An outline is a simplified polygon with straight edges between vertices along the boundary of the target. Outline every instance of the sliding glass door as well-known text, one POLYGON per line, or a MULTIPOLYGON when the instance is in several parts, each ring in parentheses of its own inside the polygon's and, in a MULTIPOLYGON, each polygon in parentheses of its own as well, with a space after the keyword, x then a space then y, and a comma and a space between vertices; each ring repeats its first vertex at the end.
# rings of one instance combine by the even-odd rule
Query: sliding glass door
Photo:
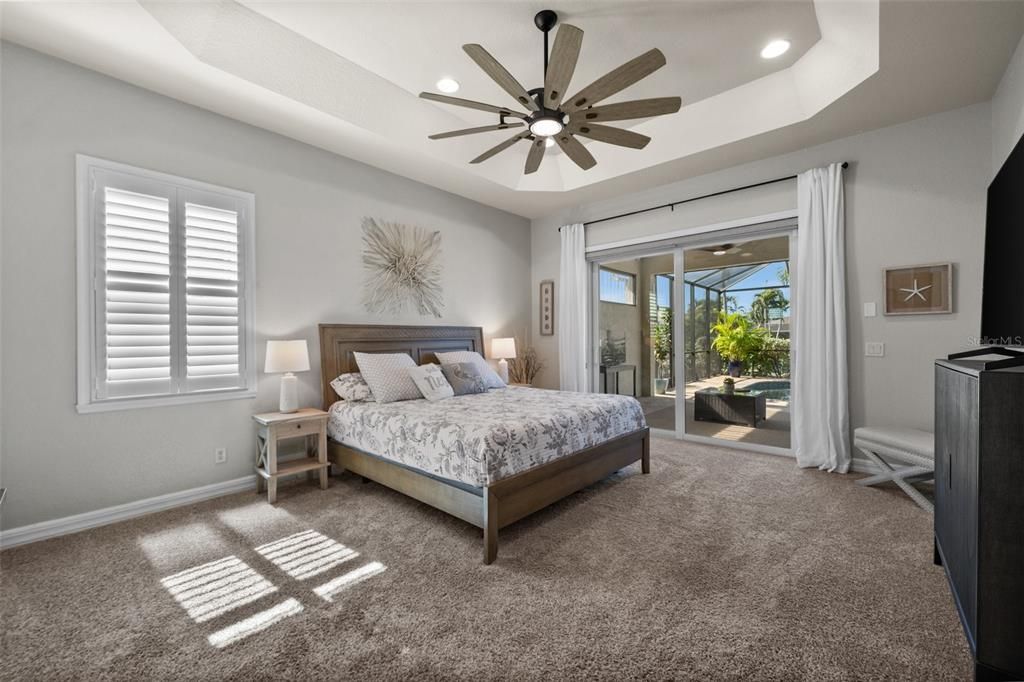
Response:
POLYGON ((791 273, 795 264, 789 255, 796 236, 794 228, 774 226, 760 230, 750 228, 677 239, 670 247, 652 245, 649 254, 640 245, 625 253, 592 260, 593 303, 591 380, 594 391, 632 395, 640 401, 650 427, 661 435, 777 452, 790 450, 790 390, 792 303, 791 273))
POLYGON ((684 249, 683 293, 685 366, 685 434, 740 445, 788 450, 790 446, 791 285, 790 235, 782 234, 758 239, 700 244, 684 249))
POLYGON ((675 434, 676 430, 675 337, 673 326, 673 285, 675 274, 674 254, 672 252, 596 263, 596 313, 593 384, 597 392, 633 395, 641 402, 650 427, 675 434))

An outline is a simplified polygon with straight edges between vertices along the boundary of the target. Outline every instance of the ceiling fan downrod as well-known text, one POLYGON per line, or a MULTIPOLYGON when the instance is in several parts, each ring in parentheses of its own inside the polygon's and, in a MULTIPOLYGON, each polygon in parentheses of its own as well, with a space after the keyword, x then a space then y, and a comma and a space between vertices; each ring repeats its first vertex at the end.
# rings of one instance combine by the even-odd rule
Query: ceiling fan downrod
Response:
POLYGON ((549 57, 549 32, 554 28, 557 23, 558 17, 557 13, 550 9, 546 9, 537 13, 534 19, 536 27, 544 33, 544 77, 546 78, 547 74, 549 57))

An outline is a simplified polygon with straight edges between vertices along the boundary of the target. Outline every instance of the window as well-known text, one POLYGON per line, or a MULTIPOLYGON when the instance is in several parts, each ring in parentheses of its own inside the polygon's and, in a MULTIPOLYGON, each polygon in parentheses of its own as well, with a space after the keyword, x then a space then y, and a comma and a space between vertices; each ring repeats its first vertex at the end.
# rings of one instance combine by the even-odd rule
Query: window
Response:
POLYGON ((84 412, 253 396, 256 390, 250 289, 253 278, 253 195, 80 155, 77 160, 78 216, 78 410, 84 412))
POLYGON ((601 301, 631 305, 636 305, 636 274, 600 267, 600 282, 599 297, 601 301))

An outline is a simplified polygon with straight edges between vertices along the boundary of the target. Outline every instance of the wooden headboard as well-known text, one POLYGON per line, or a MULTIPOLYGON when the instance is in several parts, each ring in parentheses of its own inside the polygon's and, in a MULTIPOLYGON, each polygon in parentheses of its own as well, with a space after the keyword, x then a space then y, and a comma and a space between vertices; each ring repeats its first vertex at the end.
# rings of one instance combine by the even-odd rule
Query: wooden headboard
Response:
POLYGON ((477 327, 364 325, 340 324, 319 324, 323 409, 327 410, 338 399, 329 383, 342 373, 359 371, 353 356, 353 352, 378 353, 408 353, 418 364, 437 363, 436 352, 463 350, 472 350, 484 355, 482 328, 477 327))

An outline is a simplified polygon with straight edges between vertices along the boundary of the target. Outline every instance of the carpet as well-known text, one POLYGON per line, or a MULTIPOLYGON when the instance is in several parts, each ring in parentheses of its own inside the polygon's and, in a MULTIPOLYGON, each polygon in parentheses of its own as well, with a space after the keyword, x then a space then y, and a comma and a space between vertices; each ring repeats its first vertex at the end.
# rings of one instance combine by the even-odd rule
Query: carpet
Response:
POLYGON ((654 439, 651 475, 641 476, 636 465, 502 531, 497 563, 481 565, 481 531, 382 487, 343 473, 323 492, 301 480, 282 486, 276 508, 254 493, 240 494, 0 552, 0 675, 4 679, 574 679, 949 680, 970 678, 969 655, 941 569, 932 565, 931 517, 898 492, 854 486, 854 477, 797 469, 790 459, 654 439))

